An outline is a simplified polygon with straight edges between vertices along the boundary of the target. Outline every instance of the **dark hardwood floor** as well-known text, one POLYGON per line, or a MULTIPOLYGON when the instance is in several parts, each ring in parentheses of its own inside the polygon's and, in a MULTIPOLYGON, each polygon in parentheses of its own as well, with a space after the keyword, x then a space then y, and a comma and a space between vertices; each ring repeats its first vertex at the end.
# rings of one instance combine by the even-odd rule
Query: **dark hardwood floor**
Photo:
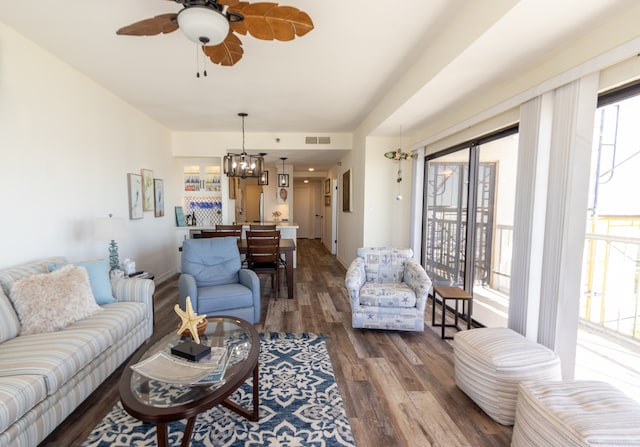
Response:
MULTIPOLYGON (((263 332, 308 332, 325 334, 335 374, 358 447, 425 446, 472 447, 509 445, 512 429, 495 423, 455 386, 451 342, 441 340, 438 332, 430 327, 431 306, 427 310, 427 327, 424 333, 414 333, 353 329, 350 323, 350 307, 344 283, 345 270, 327 251, 318 240, 298 240, 295 299, 291 300, 282 297, 275 301, 268 276, 262 277, 262 317, 257 329, 263 332)), ((66 447, 80 445, 88 434, 118 400, 118 383, 122 366, 40 445, 48 447, 66 447)), ((157 286, 155 296, 155 326, 152 342, 176 326, 178 320, 173 310, 178 295, 177 276, 157 286)))

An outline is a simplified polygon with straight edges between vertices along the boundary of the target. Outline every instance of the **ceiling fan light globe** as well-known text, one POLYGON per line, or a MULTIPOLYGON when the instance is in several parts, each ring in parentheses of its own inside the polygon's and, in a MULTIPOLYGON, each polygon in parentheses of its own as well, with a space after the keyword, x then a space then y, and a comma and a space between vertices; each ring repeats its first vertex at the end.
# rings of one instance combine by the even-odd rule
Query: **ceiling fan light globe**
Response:
POLYGON ((181 10, 178 14, 177 19, 180 29, 188 39, 200 45, 205 45, 212 46, 217 45, 224 41, 228 34, 229 30, 229 22, 226 17, 216 10, 202 6, 192 6, 181 10))

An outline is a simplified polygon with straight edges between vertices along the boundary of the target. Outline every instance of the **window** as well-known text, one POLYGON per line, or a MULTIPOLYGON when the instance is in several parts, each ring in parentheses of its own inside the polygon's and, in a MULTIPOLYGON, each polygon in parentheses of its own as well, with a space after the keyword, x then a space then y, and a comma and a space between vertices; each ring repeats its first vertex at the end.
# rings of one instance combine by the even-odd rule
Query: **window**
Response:
POLYGON ((607 380, 640 399, 640 200, 637 195, 640 190, 640 129, 638 125, 640 118, 640 83, 600 95, 594 123, 594 138, 589 189, 589 201, 581 283, 580 320, 576 361, 576 378, 607 380))

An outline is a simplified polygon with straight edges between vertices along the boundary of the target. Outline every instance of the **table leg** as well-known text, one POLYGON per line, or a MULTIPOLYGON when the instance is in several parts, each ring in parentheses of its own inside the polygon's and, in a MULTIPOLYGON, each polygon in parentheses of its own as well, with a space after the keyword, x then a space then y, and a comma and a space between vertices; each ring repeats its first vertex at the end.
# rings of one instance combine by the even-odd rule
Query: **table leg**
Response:
POLYGON ((433 296, 432 309, 432 326, 436 325, 435 324, 435 309, 437 301, 436 300, 436 295, 434 292, 433 296))
POLYGON ((445 337, 445 326, 446 328, 445 321, 446 308, 445 304, 446 302, 445 298, 441 296, 442 304, 442 320, 441 335, 441 339, 444 339, 445 337))
MULTIPOLYGON (((459 317, 458 299, 455 299, 455 309, 454 324, 455 328, 459 330, 458 325, 459 327, 459 325, 458 321, 459 317)), ((464 305, 462 306, 464 307, 464 305)), ((464 312, 464 308, 463 309, 464 312)))
POLYGON ((253 372, 253 408, 252 421, 256 423, 259 419, 259 368, 257 364, 253 372))
POLYGON ((293 251, 285 251, 286 269, 286 278, 288 293, 288 299, 293 299, 294 295, 294 288, 293 265, 293 251))
POLYGON ((183 436, 181 447, 188 447, 190 444, 192 433, 195 423, 197 416, 194 416, 187 419, 187 422, 183 436))
POLYGON ((156 425, 157 437, 157 441, 158 447, 167 447, 168 443, 168 431, 167 424, 165 423, 158 423, 156 425))
POLYGON ((259 368, 259 364, 257 363, 253 371, 253 408, 251 412, 234 402, 228 399, 221 402, 221 405, 229 409, 251 421, 256 422, 259 420, 259 390, 258 386, 259 368))

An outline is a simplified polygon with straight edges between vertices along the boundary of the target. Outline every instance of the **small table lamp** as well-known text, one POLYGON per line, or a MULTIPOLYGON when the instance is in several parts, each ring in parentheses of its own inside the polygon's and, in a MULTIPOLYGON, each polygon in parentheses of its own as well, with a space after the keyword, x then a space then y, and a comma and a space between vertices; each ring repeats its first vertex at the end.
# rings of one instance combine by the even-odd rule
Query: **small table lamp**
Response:
POLYGON ((96 219, 94 230, 94 235, 95 239, 110 240, 109 247, 109 253, 110 269, 111 271, 119 269, 118 247, 115 239, 124 237, 125 233, 124 228, 124 221, 120 218, 113 218, 111 212, 108 218, 100 218, 96 219))

